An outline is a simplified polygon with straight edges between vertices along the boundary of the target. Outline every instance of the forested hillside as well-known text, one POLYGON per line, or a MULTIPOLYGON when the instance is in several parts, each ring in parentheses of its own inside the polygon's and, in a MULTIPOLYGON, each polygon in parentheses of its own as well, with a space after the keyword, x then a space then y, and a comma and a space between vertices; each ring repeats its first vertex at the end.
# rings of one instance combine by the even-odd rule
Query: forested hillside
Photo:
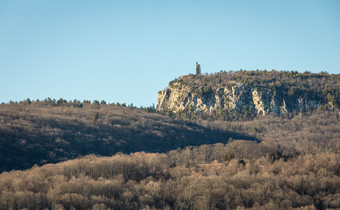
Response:
POLYGON ((276 209, 340 209, 340 123, 339 100, 340 79, 338 75, 267 71, 239 71, 235 72, 222 72, 210 75, 188 75, 171 82, 167 90, 161 91, 157 107, 137 108, 132 105, 118 104, 108 104, 104 101, 72 101, 48 99, 41 101, 28 100, 0 105, 0 193, 0 209, 276 209))
POLYGON ((28 100, 20 103, 0 104, 0 171, 15 169, 26 169, 31 167, 35 164, 41 165, 47 163, 54 163, 84 155, 91 154, 110 156, 118 152, 128 153, 140 151, 151 152, 166 152, 172 149, 181 148, 190 145, 210 144, 219 142, 226 143, 229 138, 256 140, 252 135, 240 134, 231 131, 215 130, 193 123, 175 120, 169 117, 154 113, 152 107, 142 109, 118 104, 110 104, 86 101, 81 103, 79 101, 69 102, 62 99, 56 100, 47 99, 39 102, 28 100))
POLYGON ((294 117, 290 119, 272 116, 258 117, 249 121, 211 121, 201 120, 194 122, 179 121, 153 112, 151 107, 143 109, 111 104, 68 102, 59 103, 49 100, 38 102, 28 102, 5 104, 0 105, 0 170, 23 169, 29 168, 36 164, 54 163, 89 154, 111 156, 118 152, 128 153, 141 151, 148 152, 166 152, 173 149, 204 144, 210 144, 219 142, 226 143, 235 139, 241 139, 259 142, 274 148, 279 146, 291 151, 297 151, 307 153, 311 151, 340 151, 340 141, 339 114, 335 111, 325 111, 321 110, 294 117))
POLYGON ((340 166, 339 155, 331 152, 323 153, 300 155, 287 159, 274 160, 264 156, 253 159, 243 159, 233 158, 228 155, 221 159, 228 147, 221 144, 209 146, 205 145, 195 148, 172 151, 167 154, 143 153, 137 153, 128 155, 120 154, 110 157, 96 157, 92 155, 78 159, 56 164, 49 164, 24 171, 3 172, 0 176, 0 209, 103 209, 247 209, 313 209, 340 208, 340 166), (216 159, 215 163, 210 161, 216 159))

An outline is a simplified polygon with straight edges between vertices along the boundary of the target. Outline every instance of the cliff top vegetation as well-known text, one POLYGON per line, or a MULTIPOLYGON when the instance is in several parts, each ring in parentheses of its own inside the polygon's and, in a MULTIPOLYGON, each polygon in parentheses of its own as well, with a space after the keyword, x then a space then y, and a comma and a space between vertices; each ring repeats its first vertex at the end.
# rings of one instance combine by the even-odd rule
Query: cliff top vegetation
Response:
POLYGON ((311 98, 325 102, 332 102, 338 109, 340 106, 340 74, 328 74, 327 72, 313 73, 307 71, 303 73, 300 73, 296 71, 282 71, 252 70, 248 71, 246 70, 241 70, 237 71, 221 71, 217 73, 201 75, 186 75, 174 80, 169 83, 169 86, 172 87, 176 84, 178 84, 191 87, 193 90, 198 88, 204 91, 213 91, 219 88, 227 87, 227 88, 232 86, 236 83, 238 83, 255 88, 269 88, 274 91, 281 92, 288 95, 298 95, 298 96, 311 98))

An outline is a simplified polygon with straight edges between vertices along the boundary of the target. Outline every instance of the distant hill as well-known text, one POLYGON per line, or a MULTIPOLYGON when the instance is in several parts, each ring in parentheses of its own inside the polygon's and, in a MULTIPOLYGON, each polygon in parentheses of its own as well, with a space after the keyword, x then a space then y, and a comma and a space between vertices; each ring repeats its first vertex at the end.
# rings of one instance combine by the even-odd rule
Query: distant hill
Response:
POLYGON ((339 191, 340 181, 340 123, 339 100, 339 75, 268 71, 239 71, 235 72, 222 72, 210 75, 189 75, 170 82, 168 89, 159 92, 159 103, 156 111, 154 107, 138 108, 121 104, 108 104, 104 101, 78 101, 54 100, 12 102, 0 105, 0 179, 0 209, 225 209, 329 209, 340 209, 339 191), (8 171, 14 169, 29 169, 24 171, 18 170, 8 171))
POLYGON ((250 119, 256 116, 261 115, 272 114, 280 116, 290 117, 298 113, 312 111, 318 109, 332 110, 340 108, 340 74, 329 74, 324 72, 315 74, 309 72, 301 73, 290 71, 251 71, 242 70, 235 72, 224 72, 208 75, 192 75, 182 76, 178 79, 171 81, 167 89, 159 91, 157 110, 166 114, 189 120, 196 119, 225 119, 229 120, 250 119))
POLYGON ((104 104, 84 102, 68 102, 64 100, 49 100, 34 102, 27 100, 20 103, 0 104, 0 171, 15 169, 24 169, 29 168, 36 164, 41 165, 47 163, 53 163, 89 154, 111 156, 118 152, 127 153, 142 151, 149 152, 166 152, 172 149, 181 148, 190 145, 210 144, 220 142, 225 143, 231 138, 256 140, 254 137, 227 131, 209 129, 194 123, 180 121, 155 113, 148 113, 152 108, 141 109, 118 104, 104 104))
MULTIPOLYGON (((262 71, 239 71, 230 73, 225 72, 209 75, 193 75, 183 76, 179 79, 172 81, 167 89, 159 92, 159 103, 156 111, 153 107, 139 108, 122 104, 108 104, 104 101, 72 101, 48 99, 41 101, 32 101, 28 99, 21 102, 12 102, 0 105, 0 172, 15 169, 27 169, 36 164, 54 163, 90 154, 106 156, 111 156, 117 153, 150 152, 167 152, 174 149, 205 144, 224 143, 235 140, 249 140, 260 142, 262 146, 278 149, 283 153, 308 153, 312 151, 331 151, 336 153, 340 152, 339 102, 340 76, 323 73, 318 74, 290 72, 262 71)), ((236 156, 251 158, 258 157, 261 152, 252 154, 237 148, 244 148, 244 143, 234 145, 230 153, 236 156)))

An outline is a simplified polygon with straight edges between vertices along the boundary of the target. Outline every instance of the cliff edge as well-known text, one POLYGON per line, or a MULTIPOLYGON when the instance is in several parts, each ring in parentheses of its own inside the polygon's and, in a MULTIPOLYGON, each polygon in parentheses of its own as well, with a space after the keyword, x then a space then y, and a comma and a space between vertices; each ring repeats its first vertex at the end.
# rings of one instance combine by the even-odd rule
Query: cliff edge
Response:
POLYGON ((178 79, 171 81, 168 87, 164 90, 158 92, 158 101, 157 110, 160 112, 171 112, 175 114, 196 115, 207 116, 212 115, 224 118, 241 115, 245 118, 250 116, 263 115, 271 113, 277 115, 287 115, 314 110, 319 108, 332 109, 337 109, 339 105, 340 74, 330 75, 324 72, 318 74, 281 71, 241 71, 234 72, 222 72, 210 75, 190 75, 182 76, 178 79))

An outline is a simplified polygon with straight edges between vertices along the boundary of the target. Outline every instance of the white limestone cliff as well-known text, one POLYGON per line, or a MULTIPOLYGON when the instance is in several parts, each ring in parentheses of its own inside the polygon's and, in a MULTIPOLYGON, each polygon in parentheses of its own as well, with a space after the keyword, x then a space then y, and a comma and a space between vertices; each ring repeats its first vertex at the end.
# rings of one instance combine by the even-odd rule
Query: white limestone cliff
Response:
POLYGON ((184 85, 179 81, 171 82, 167 89, 158 92, 158 100, 157 111, 163 111, 168 110, 175 113, 187 109, 191 109, 198 113, 210 113, 214 111, 221 110, 236 111, 241 110, 245 107, 251 108, 256 115, 265 115, 271 113, 281 115, 291 112, 295 110, 299 112, 310 109, 315 109, 321 106, 321 102, 311 100, 307 100, 302 97, 293 96, 295 97, 283 96, 268 88, 260 88, 248 86, 235 81, 226 86, 221 86, 203 93, 197 85, 184 85))

